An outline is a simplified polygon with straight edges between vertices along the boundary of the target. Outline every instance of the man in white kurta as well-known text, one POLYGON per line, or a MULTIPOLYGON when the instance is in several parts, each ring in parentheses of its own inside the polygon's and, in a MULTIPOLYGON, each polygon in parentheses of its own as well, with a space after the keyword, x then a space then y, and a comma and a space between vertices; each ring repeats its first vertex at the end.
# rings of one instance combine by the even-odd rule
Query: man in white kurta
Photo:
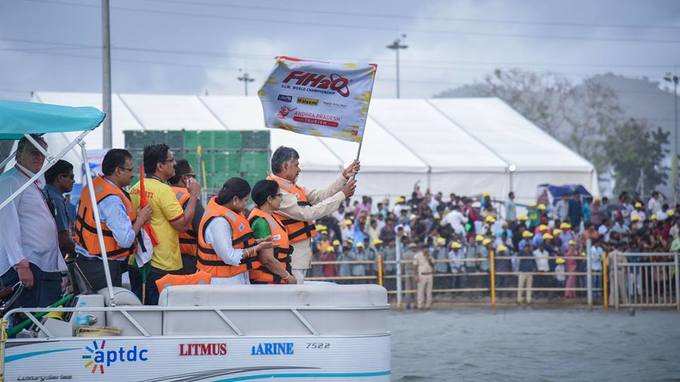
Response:
MULTIPOLYGON (((306 203, 301 203, 298 197, 289 190, 302 188, 295 183, 301 170, 299 166, 299 155, 294 149, 281 146, 273 153, 271 161, 272 169, 272 174, 269 178, 279 184, 282 199, 280 207, 277 213, 294 220, 312 224, 316 220, 329 215, 336 211, 344 200, 352 196, 356 187, 356 181, 354 177, 360 168, 359 162, 355 161, 345 168, 337 179, 324 189, 304 190, 307 198, 306 203)), ((312 259, 311 238, 307 238, 293 243, 294 251, 292 255, 291 264, 293 274, 299 283, 303 283, 304 278, 312 259)))

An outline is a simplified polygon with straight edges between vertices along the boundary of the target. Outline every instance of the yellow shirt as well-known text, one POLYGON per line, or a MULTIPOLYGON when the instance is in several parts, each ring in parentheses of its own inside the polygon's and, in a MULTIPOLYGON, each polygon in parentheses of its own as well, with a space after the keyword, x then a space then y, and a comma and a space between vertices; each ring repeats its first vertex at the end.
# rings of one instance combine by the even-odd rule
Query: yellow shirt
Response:
MULTIPOLYGON (((153 254, 151 260, 151 265, 156 268, 167 271, 174 271, 182 268, 182 262, 179 244, 179 234, 169 223, 183 217, 183 210, 174 192, 170 186, 155 179, 145 178, 145 189, 148 196, 148 200, 152 207, 151 225, 155 231, 159 244, 153 248, 153 254)), ((140 201, 139 192, 139 182, 131 188, 130 193, 133 204, 135 208, 139 208, 140 201)))

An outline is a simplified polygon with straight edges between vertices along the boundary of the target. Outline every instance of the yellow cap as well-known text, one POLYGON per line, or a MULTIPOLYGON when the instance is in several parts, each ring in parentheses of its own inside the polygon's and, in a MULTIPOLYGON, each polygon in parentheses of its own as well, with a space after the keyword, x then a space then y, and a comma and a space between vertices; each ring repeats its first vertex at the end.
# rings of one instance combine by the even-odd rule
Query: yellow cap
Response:
POLYGON ((517 218, 517 220, 521 221, 525 221, 529 219, 528 218, 526 214, 520 214, 517 218))
POLYGON ((404 202, 406 201, 405 197, 401 196, 397 198, 396 201, 397 203, 404 202))
POLYGON ((378 245, 383 244, 383 241, 379 239, 376 239, 373 241, 373 245, 378 245))
POLYGON ((502 244, 497 247, 497 252, 504 252, 508 250, 508 248, 504 245, 502 244))
POLYGON ((341 244, 339 240, 333 240, 332 245, 339 245, 341 244))
POLYGON ((543 235, 543 239, 545 240, 549 240, 554 238, 553 237, 550 233, 546 233, 543 235))
POLYGON ((569 240, 568 244, 570 245, 574 245, 577 243, 573 240, 569 240))
POLYGON ((348 219, 345 219, 343 222, 343 224, 347 226, 351 226, 352 224, 352 220, 348 219))
POLYGON ((635 214, 631 215, 631 220, 632 222, 636 222, 640 220, 640 218, 638 214, 635 214))
POLYGON ((675 211, 674 209, 670 209, 666 211, 666 212, 669 217, 674 216, 675 211))
POLYGON ((446 239, 442 237, 437 237, 436 240, 436 244, 442 246, 446 244, 446 239))
POLYGON ((490 195, 489 192, 483 192, 482 195, 483 196, 485 197, 490 195))
POLYGON ((634 206, 636 208, 642 208, 642 204, 640 202, 636 202, 634 206))
POLYGON ((461 243, 460 243, 456 241, 452 241, 454 242, 451 242, 450 246, 455 249, 458 249, 462 247, 461 243))
POLYGON ((485 238, 482 242, 483 245, 487 245, 491 243, 492 242, 491 239, 487 238, 485 238))
POLYGON ((657 220, 657 216, 656 214, 652 214, 650 218, 652 220, 657 220))
POLYGON ((545 210, 546 208, 546 206, 545 205, 541 203, 542 204, 538 204, 537 209, 541 210, 545 210))
POLYGON ((530 231, 526 230, 524 232, 523 230, 522 237, 525 238, 532 238, 533 236, 533 235, 530 231))
POLYGON ((496 221, 495 217, 492 215, 488 215, 485 219, 486 222, 488 223, 492 223, 496 221))
POLYGON ((325 248, 325 251, 328 252, 333 252, 335 251, 334 248, 335 247, 329 246, 325 248))
POLYGON ((539 230, 539 231, 544 232, 542 231, 546 231, 550 228, 547 225, 543 224, 542 224, 538 226, 539 230))
POLYGON ((480 242, 484 240, 484 236, 480 235, 476 235, 475 240, 478 242, 480 242))
POLYGON ((327 227, 324 225, 317 224, 316 226, 316 230, 320 232, 322 232, 327 231, 327 227))
POLYGON ((564 230, 569 229, 571 228, 571 224, 566 222, 563 222, 562 224, 561 222, 560 229, 564 230))
POLYGON ((554 229, 553 231, 553 235, 556 236, 560 235, 563 231, 560 229, 554 229))
POLYGON ((558 264, 563 264, 565 263, 565 259, 561 257, 557 257, 555 261, 558 264))
POLYGON ((359 248, 365 248, 364 244, 362 243, 364 242, 360 242, 356 244, 356 247, 359 248))

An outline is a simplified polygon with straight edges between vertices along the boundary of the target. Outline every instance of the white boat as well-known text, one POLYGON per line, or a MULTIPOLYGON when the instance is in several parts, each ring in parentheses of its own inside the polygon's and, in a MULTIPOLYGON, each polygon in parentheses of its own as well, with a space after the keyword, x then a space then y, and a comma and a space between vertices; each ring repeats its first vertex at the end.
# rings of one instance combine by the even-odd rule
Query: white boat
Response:
POLYGON ((171 286, 162 291, 159 306, 142 306, 132 293, 120 287, 113 292, 117 306, 113 307, 105 289, 98 295, 78 296, 75 308, 27 309, 13 309, 5 318, 21 313, 33 318, 39 338, 10 338, 5 345, 5 381, 49 381, 58 380, 95 381, 243 381, 267 379, 327 381, 359 380, 372 381, 388 381, 390 376, 390 335, 386 328, 387 301, 385 288, 373 285, 339 285, 328 283, 311 283, 303 285, 171 286), (76 336, 84 316, 97 325, 120 330, 120 335, 76 336), (67 321, 51 318, 41 321, 35 317, 36 312, 59 311, 71 313, 67 321))
MULTIPOLYGON (((31 321, 31 329, 23 331, 21 338, 4 339, 0 344, 4 349, 2 370, 5 381, 225 381, 244 381, 264 379, 326 381, 360 380, 369 381, 387 381, 390 377, 390 335, 386 328, 386 317, 388 309, 386 289, 375 285, 338 285, 330 283, 312 283, 301 285, 249 285, 227 286, 208 285, 172 286, 163 289, 158 306, 143 306, 131 291, 111 286, 98 211, 93 207, 108 286, 94 294, 76 296, 72 307, 10 309, 3 317, 5 324, 21 313, 31 321)), ((0 210, 76 145, 80 145, 88 186, 92 193, 90 170, 83 138, 102 121, 104 114, 92 108, 81 109, 16 102, 0 102, 0 139, 16 139, 25 136, 38 147, 29 134, 36 133, 54 133, 85 130, 54 156, 47 153, 45 167, 5 201, 0 201, 0 210)), ((10 157, 0 163, 0 168, 6 164, 10 157)))

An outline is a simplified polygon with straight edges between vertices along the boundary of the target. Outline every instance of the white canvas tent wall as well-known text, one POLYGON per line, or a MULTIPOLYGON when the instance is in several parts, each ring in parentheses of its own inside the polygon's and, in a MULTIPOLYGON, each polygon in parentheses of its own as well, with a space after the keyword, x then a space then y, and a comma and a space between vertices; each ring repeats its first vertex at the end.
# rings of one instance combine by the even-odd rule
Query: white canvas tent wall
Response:
MULTIPOLYGON (((393 195, 409 194, 416 182, 435 191, 471 195, 487 191, 495 198, 504 199, 509 190, 514 190, 521 202, 534 201, 537 185, 543 183, 563 184, 572 183, 583 184, 592 194, 599 195, 595 171, 591 164, 552 138, 497 98, 469 98, 465 99, 374 99, 371 104, 362 153, 362 169, 358 194, 393 195)), ((116 147, 123 147, 123 130, 264 130, 262 110, 257 97, 172 95, 113 94, 113 142, 116 147)), ((299 182, 310 188, 322 187, 334 179, 343 165, 350 162, 356 154, 357 144, 338 140, 304 136, 281 130, 271 130, 272 149, 282 145, 294 147, 300 152, 303 171, 299 182)), ((100 94, 37 92, 35 101, 57 104, 101 106, 100 94)), ((101 128, 88 137, 88 147, 101 149, 101 128)), ((76 163, 78 158, 68 158, 76 163)))

